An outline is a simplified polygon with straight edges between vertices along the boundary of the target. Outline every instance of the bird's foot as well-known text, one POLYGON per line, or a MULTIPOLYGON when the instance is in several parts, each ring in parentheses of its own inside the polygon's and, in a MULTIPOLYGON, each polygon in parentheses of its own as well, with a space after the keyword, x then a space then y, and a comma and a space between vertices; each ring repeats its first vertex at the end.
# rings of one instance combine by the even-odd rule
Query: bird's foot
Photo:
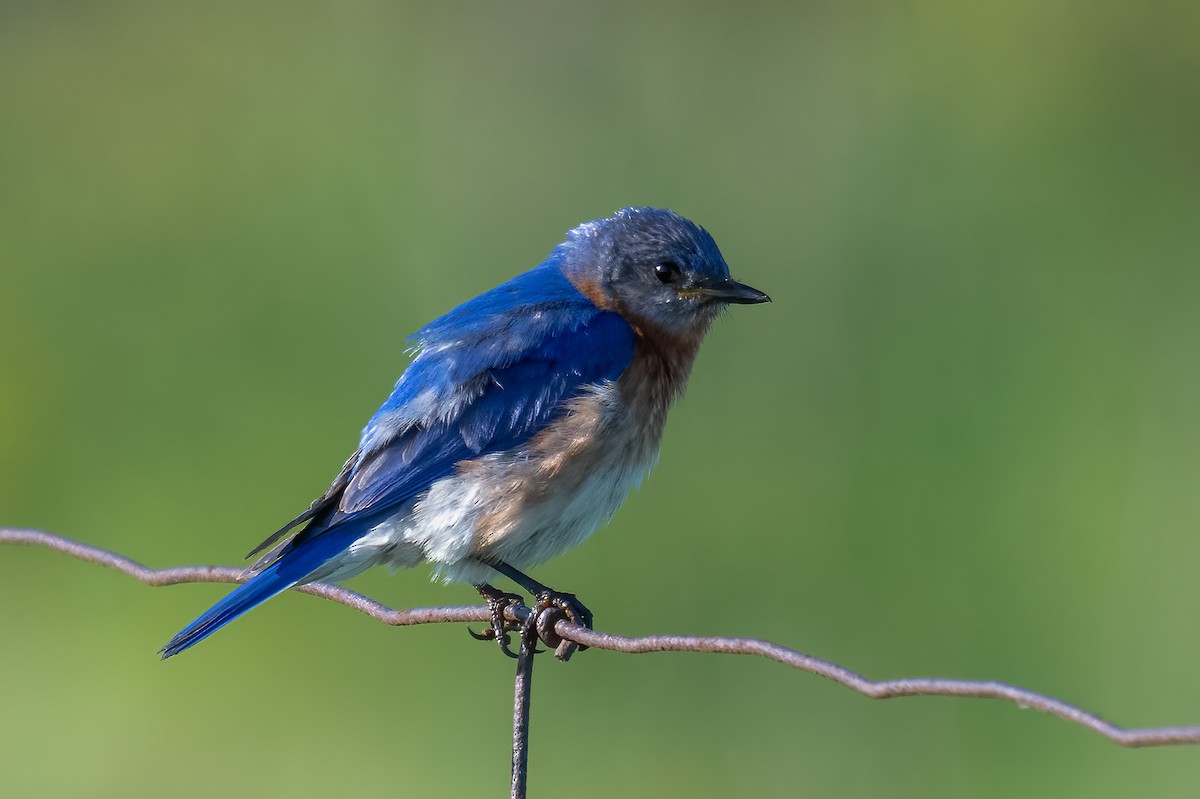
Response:
POLYGON ((495 640, 504 654, 514 659, 519 656, 511 650, 509 631, 520 630, 520 623, 507 619, 505 611, 510 607, 524 604, 523 598, 519 595, 501 591, 486 583, 475 586, 477 590, 487 602, 491 615, 491 626, 479 634, 468 628, 469 635, 478 640, 495 640))
POLYGON ((564 639, 556 632, 555 625, 561 618, 588 629, 592 629, 593 613, 577 599, 576 595, 547 589, 538 593, 533 612, 539 636, 547 646, 555 648, 555 657, 562 661, 567 661, 576 650, 582 651, 589 647, 564 639))

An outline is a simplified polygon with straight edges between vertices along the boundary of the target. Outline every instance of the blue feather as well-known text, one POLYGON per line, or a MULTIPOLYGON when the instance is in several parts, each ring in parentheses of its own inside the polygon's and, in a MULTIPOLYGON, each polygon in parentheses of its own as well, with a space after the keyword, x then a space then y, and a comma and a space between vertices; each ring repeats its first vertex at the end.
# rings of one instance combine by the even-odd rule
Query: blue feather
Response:
POLYGON ((589 387, 618 378, 632 360, 635 335, 628 323, 617 314, 599 309, 565 278, 553 256, 542 265, 464 304, 417 332, 418 355, 363 432, 360 455, 335 511, 305 535, 381 515, 428 489, 433 482, 450 474, 458 462, 516 447, 544 428, 568 401, 589 387))
POLYGON ((288 558, 278 560, 244 584, 237 588, 179 632, 161 650, 163 660, 184 651, 251 609, 297 584, 348 545, 349 541, 340 541, 337 536, 309 540, 308 546, 296 548, 288 558))
POLYGON ((397 383, 393 392, 364 429, 359 449, 322 499, 263 545, 268 546, 292 526, 306 525, 264 559, 269 565, 182 630, 161 650, 166 658, 183 651, 257 605, 301 582, 339 555, 370 528, 452 472, 457 463, 519 446, 543 429, 570 400, 591 386, 617 379, 632 360, 636 334, 620 315, 599 309, 565 277, 560 266, 564 252, 560 247, 543 264, 464 304, 424 327, 414 337, 417 355, 397 383))

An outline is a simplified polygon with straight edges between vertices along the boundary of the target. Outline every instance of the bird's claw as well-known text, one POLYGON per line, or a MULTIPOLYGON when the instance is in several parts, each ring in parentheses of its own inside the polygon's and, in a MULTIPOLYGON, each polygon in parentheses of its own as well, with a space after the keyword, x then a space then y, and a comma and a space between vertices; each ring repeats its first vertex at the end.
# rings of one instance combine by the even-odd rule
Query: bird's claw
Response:
MULTIPOLYGON (((554 591, 539 585, 534 607, 523 623, 509 618, 506 613, 509 608, 525 604, 522 596, 501 591, 486 583, 481 583, 475 587, 488 604, 492 626, 478 633, 468 628, 469 635, 478 640, 494 640, 505 655, 515 659, 519 656, 511 649, 509 631, 520 631, 523 643, 534 643, 533 637, 539 638, 548 647, 555 649, 555 656, 562 661, 568 660, 575 651, 588 648, 562 637, 555 628, 558 621, 563 620, 592 630, 593 614, 574 594, 554 591)), ((544 651, 533 648, 533 655, 544 651)))
POLYGON ((516 594, 506 593, 486 585, 478 587, 479 592, 487 601, 491 617, 491 626, 478 633, 468 627, 468 633, 477 640, 494 640, 505 655, 514 659, 519 656, 510 648, 511 639, 508 631, 520 629, 520 623, 507 619, 505 611, 510 607, 524 604, 523 598, 516 594))
POLYGON ((593 613, 572 594, 547 590, 538 594, 533 611, 539 637, 548 646, 554 647, 556 659, 567 661, 576 650, 583 651, 589 647, 562 638, 554 627, 561 618, 588 629, 592 629, 593 613))

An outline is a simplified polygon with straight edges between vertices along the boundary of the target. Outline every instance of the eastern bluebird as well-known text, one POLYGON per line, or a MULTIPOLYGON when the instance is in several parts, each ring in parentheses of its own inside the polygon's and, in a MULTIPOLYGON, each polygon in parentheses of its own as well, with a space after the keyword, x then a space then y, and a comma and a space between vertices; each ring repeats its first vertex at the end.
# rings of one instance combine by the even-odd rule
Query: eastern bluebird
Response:
POLYGON ((515 599, 487 584, 500 573, 589 626, 591 614, 570 595, 553 592, 521 572, 575 546, 608 520, 656 461, 668 408, 683 391, 699 346, 713 321, 729 303, 767 303, 768 295, 731 279, 723 257, 709 232, 673 212, 651 208, 628 208, 573 228, 542 264, 467 302, 422 328, 412 338, 415 358, 362 432, 360 443, 324 495, 249 554, 268 550, 251 568, 255 575, 183 629, 162 650, 164 659, 185 650, 255 606, 299 583, 344 580, 378 563, 397 568, 432 562, 436 577, 473 584, 492 606, 493 628, 487 635, 505 644, 503 605, 515 599))

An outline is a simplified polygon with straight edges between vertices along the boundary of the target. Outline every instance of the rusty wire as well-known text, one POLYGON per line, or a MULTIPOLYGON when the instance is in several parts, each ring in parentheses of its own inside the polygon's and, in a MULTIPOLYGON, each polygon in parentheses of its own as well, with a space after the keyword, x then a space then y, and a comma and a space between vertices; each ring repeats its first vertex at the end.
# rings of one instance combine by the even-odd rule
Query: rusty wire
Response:
MULTIPOLYGON (((1046 713, 1089 729, 1124 747, 1200 744, 1200 725, 1134 728, 1123 728, 1066 701, 1001 682, 934 678, 908 678, 874 681, 841 665, 767 641, 747 638, 666 635, 627 637, 585 629, 561 617, 550 625, 560 637, 592 648, 626 653, 681 652, 757 655, 831 680, 870 698, 881 699, 904 696, 943 696, 999 699, 1046 713)), ((119 570, 150 586, 190 583, 240 583, 246 578, 243 569, 212 566, 187 566, 154 570, 123 555, 40 530, 0 528, 0 543, 36 545, 60 551, 80 559, 119 570)), ((486 622, 491 618, 486 606, 470 606, 393 609, 351 590, 335 585, 317 583, 299 586, 295 590, 343 604, 391 626, 452 622, 486 622)), ((524 765, 526 753, 531 659, 529 658, 523 695, 519 670, 515 719, 513 795, 524 795, 524 765), (520 703, 525 702, 524 729, 521 720, 520 703), (523 748, 518 758, 517 745, 523 748)), ((530 622, 531 609, 518 604, 507 611, 526 631, 539 626, 530 622)))

